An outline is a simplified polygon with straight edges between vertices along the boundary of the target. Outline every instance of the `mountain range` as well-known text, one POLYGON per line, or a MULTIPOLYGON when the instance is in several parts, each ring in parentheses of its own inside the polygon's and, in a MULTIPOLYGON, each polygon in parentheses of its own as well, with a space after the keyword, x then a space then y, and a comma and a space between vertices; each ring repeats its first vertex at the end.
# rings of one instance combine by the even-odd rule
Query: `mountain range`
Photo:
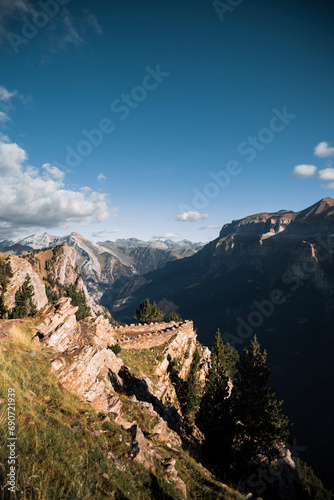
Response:
POLYGON ((103 295, 103 303, 112 304, 115 296, 131 277, 144 274, 162 267, 168 262, 192 255, 202 248, 202 243, 195 243, 185 240, 178 242, 168 239, 163 241, 159 240, 147 242, 133 238, 129 239, 119 239, 114 242, 109 241, 94 243, 75 232, 65 236, 52 236, 46 233, 39 235, 34 235, 15 241, 7 240, 0 242, 0 252, 12 255, 17 255, 34 250, 64 245, 74 248, 77 253, 77 263, 89 292, 96 301, 100 301, 103 295))
POLYGON ((135 310, 144 299, 156 300, 165 313, 175 310, 183 318, 193 320, 201 343, 211 346, 216 330, 220 329, 225 340, 241 351, 256 333, 262 347, 268 350, 268 364, 272 370, 271 381, 279 396, 284 399, 284 409, 296 427, 296 445, 321 478, 334 487, 330 459, 334 442, 334 398, 329 389, 334 383, 332 356, 334 348, 334 199, 327 197, 301 211, 282 210, 272 213, 264 212, 251 215, 224 225, 216 239, 204 246, 185 241, 176 243, 171 241, 144 242, 134 239, 93 244, 76 233, 60 238, 47 235, 29 237, 17 242, 1 242, 0 251, 8 253, 21 253, 28 250, 64 244, 77 249, 77 263, 87 287, 97 301, 106 306, 117 320, 132 323, 135 310))
POLYGON ((121 291, 110 310, 113 316, 124 321, 132 316, 136 306, 146 298, 157 301, 162 308, 167 304, 182 316, 193 320, 201 342, 211 346, 216 330, 220 328, 224 339, 241 351, 256 333, 261 345, 269 351, 268 363, 272 371, 272 381, 280 397, 284 399, 284 407, 298 430, 296 438, 310 463, 314 466, 317 473, 333 486, 332 473, 329 465, 334 443, 334 397, 327 389, 334 386, 334 371, 332 357, 334 346, 333 326, 334 318, 334 199, 326 198, 301 211, 282 210, 274 213, 262 212, 224 225, 218 237, 192 256, 166 264, 163 268, 132 278, 121 291))

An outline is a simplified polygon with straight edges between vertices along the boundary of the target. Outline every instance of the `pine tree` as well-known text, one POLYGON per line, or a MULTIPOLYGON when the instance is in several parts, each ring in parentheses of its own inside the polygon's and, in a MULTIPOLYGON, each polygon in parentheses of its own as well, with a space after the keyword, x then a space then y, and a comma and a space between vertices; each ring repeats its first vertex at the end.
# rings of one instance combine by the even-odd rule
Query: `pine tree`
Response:
POLYGON ((71 304, 76 307, 78 307, 76 314, 77 322, 90 316, 91 310, 89 306, 87 306, 86 297, 84 291, 77 288, 76 284, 70 284, 65 291, 66 295, 71 298, 71 304))
POLYGON ((244 353, 238 364, 238 374, 235 381, 233 391, 234 415, 237 421, 236 438, 237 460, 241 467, 254 462, 260 454, 270 462, 280 456, 280 445, 288 439, 288 419, 281 412, 282 402, 276 400, 275 391, 267 386, 270 370, 266 365, 266 351, 261 353, 259 344, 255 335, 249 349, 245 348, 244 353))
POLYGON ((168 322, 181 322, 183 321, 181 317, 175 312, 171 312, 168 317, 168 322))
POLYGON ((194 352, 192 361, 188 375, 186 379, 183 383, 180 392, 179 398, 183 415, 190 424, 194 420, 199 407, 202 390, 201 383, 200 383, 198 370, 201 357, 197 346, 194 352))
POLYGON ((229 464, 234 432, 234 424, 231 409, 231 400, 229 396, 229 378, 227 374, 227 370, 225 356, 225 347, 218 329, 212 351, 211 358, 211 365, 208 376, 196 421, 198 426, 205 436, 205 449, 208 461, 217 468, 219 472, 225 471, 229 464))
POLYGON ((0 319, 4 319, 6 317, 8 310, 5 304, 4 296, 3 293, 0 296, 0 319))
POLYGON ((138 323, 145 324, 143 323, 149 324, 153 322, 162 322, 164 318, 164 314, 157 306, 155 300, 152 305, 149 300, 150 299, 145 299, 143 303, 139 307, 136 311, 134 318, 140 322, 138 323))
POLYGON ((9 258, 6 259, 0 258, 0 292, 4 294, 7 290, 7 286, 10 280, 13 276, 13 274, 9 258))
POLYGON ((27 274, 24 282, 18 290, 15 295, 15 306, 11 314, 12 318, 22 318, 36 314, 37 310, 35 303, 33 302, 33 298, 35 294, 33 285, 31 283, 31 277, 27 274))
POLYGON ((151 314, 151 320, 150 322, 158 323, 163 321, 164 319, 164 314, 157 306, 156 302, 154 301, 152 305, 151 314))

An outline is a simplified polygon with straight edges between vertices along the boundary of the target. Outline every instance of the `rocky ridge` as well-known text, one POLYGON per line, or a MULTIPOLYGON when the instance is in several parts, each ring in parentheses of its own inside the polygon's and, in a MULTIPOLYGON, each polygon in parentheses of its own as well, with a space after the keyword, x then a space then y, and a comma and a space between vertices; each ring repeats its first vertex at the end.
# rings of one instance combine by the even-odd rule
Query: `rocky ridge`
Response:
POLYGON ((15 304, 15 295, 19 288, 24 282, 28 274, 31 279, 31 284, 34 289, 34 295, 33 299, 38 311, 48 303, 46 292, 47 281, 52 281, 51 289, 58 291, 59 285, 66 287, 70 285, 74 285, 85 294, 87 304, 90 308, 91 312, 94 317, 100 314, 110 317, 110 313, 102 306, 96 303, 89 293, 84 283, 81 275, 76 265, 77 254, 74 248, 64 246, 54 248, 42 251, 35 251, 32 253, 26 253, 19 256, 9 256, 9 261, 12 269, 13 275, 7 286, 7 291, 5 294, 5 304, 9 310, 13 308, 15 304))
MULTIPOLYGON (((96 318, 88 318, 78 322, 75 315, 77 309, 72 306, 70 298, 62 298, 57 304, 43 308, 35 317, 34 338, 39 342, 53 349, 54 353, 51 363, 51 369, 65 388, 78 396, 83 401, 92 405, 96 411, 104 413, 106 419, 113 419, 129 434, 129 449, 126 455, 129 459, 139 463, 149 470, 155 471, 157 462, 161 464, 166 480, 178 488, 184 498, 187 498, 187 486, 179 476, 175 467, 178 448, 192 439, 185 425, 175 389, 170 377, 169 367, 176 361, 179 365, 178 376, 180 380, 185 380, 189 372, 196 346, 200 348, 201 356, 199 371, 203 384, 208 371, 210 360, 210 351, 197 344, 197 337, 191 321, 143 325, 125 325, 121 327, 112 327, 107 319, 100 316, 96 318), (158 450, 165 446, 174 452, 174 457, 164 458, 158 450), (117 356, 111 347, 117 344, 122 347, 117 356), (150 365, 145 367, 145 358, 148 352, 152 354, 149 359, 150 365), (139 372, 137 363, 141 359, 139 372)), ((290 499, 298 475, 290 453, 286 449, 286 455, 282 462, 278 486, 282 491, 282 499, 290 499)), ((201 466, 204 474, 211 478, 211 473, 201 466)))
MULTIPOLYGON (((37 322, 33 332, 36 340, 54 349, 55 355, 51 363, 51 368, 65 388, 74 393, 84 401, 89 403, 98 411, 108 415, 128 431, 131 438, 131 445, 128 455, 132 459, 141 463, 148 469, 154 469, 154 459, 159 459, 159 454, 156 450, 156 443, 168 443, 168 446, 181 446, 185 436, 185 432, 175 390, 169 378, 167 371, 169 364, 176 359, 181 363, 179 378, 185 379, 189 371, 196 342, 196 337, 192 322, 130 326, 112 328, 108 320, 102 317, 90 318, 77 322, 75 314, 77 308, 72 306, 70 298, 62 298, 55 306, 49 305, 39 311, 35 318, 37 322), (109 347, 118 342, 126 350, 150 349, 163 345, 161 352, 161 361, 156 361, 152 376, 142 373, 138 376, 127 362, 122 359, 122 355, 116 356, 109 347), (150 433, 144 435, 137 419, 132 417, 129 405, 140 409, 144 420, 149 420, 150 433), (139 339, 145 340, 137 346, 139 339), (123 410, 126 401, 127 412, 123 410)), ((186 485, 178 476, 175 467, 175 460, 163 461, 160 456, 168 480, 174 483, 186 498, 186 485)), ((204 380, 209 360, 209 351, 205 350, 201 366, 202 378, 204 380)))

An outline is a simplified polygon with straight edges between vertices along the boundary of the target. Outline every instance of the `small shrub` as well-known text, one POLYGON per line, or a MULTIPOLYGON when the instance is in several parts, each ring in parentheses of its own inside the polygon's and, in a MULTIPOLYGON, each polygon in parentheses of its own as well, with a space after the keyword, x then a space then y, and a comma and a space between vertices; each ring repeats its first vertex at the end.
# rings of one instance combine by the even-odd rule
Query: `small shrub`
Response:
POLYGON ((121 352, 121 348, 119 344, 117 343, 111 346, 108 346, 108 349, 112 350, 112 353, 113 351, 115 355, 117 355, 121 352))
POLYGON ((175 312, 173 312, 169 314, 168 318, 168 322, 177 322, 175 323, 181 322, 183 321, 181 317, 175 312))

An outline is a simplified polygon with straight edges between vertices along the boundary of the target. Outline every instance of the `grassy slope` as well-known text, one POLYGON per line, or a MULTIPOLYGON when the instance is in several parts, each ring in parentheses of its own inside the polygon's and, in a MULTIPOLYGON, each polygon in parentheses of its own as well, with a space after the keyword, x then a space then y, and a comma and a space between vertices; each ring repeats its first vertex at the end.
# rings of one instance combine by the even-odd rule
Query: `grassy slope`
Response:
MULTIPOLYGON (((7 408, 5 402, 9 386, 16 390, 17 479, 17 498, 50 500, 67 499, 100 499, 105 498, 128 499, 182 499, 181 494, 175 487, 164 480, 162 466, 157 462, 155 475, 124 456, 128 451, 129 434, 112 420, 103 424, 104 415, 98 414, 87 404, 65 390, 50 370, 50 364, 53 354, 51 350, 31 342, 31 331, 32 321, 28 321, 22 326, 13 328, 10 337, 0 343, 0 441, 0 498, 9 498, 4 479, 8 473, 6 441, 7 435, 7 408), (93 431, 104 431, 97 437, 93 436, 93 431), (71 430, 75 425, 77 432, 71 430)), ((243 499, 241 495, 234 491, 225 489, 218 483, 204 475, 192 458, 180 449, 171 450, 166 445, 157 445, 157 451, 163 457, 175 456, 180 478, 187 483, 188 498, 227 499, 243 499)))

